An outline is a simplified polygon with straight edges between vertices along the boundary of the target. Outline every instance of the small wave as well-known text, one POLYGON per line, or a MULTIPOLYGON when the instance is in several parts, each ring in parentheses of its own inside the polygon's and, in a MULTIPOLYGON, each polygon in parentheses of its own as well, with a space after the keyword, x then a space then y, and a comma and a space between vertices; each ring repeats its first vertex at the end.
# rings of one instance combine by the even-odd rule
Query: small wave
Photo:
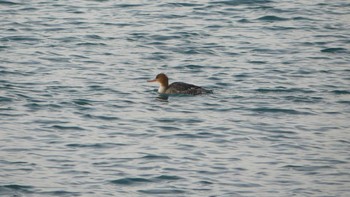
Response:
POLYGON ((316 91, 306 89, 298 88, 287 88, 281 87, 278 87, 274 88, 261 88, 255 89, 255 91, 263 93, 293 93, 299 92, 300 93, 313 93, 316 91))
POLYGON ((264 29, 276 31, 288 31, 297 29, 295 27, 285 26, 273 26, 271 27, 264 27, 264 29))
POLYGON ((53 62, 65 63, 69 63, 71 60, 70 58, 62 57, 40 57, 40 59, 45 60, 47 60, 53 62))
POLYGON ((268 21, 272 22, 275 21, 285 21, 289 19, 280 17, 277 16, 270 15, 268 16, 264 16, 257 19, 257 20, 268 21))
POLYGON ((134 185, 145 183, 149 183, 153 182, 152 180, 144 178, 120 178, 122 179, 112 180, 111 183, 121 185, 134 185))
POLYGON ((237 21, 240 23, 251 23, 251 21, 247 19, 241 19, 237 21))
POLYGON ((151 36, 151 39, 158 41, 165 41, 174 39, 178 39, 182 38, 179 36, 175 36, 161 35, 153 35, 155 36, 151 36))
POLYGON ((235 1, 231 0, 227 0, 225 1, 213 1, 209 3, 214 4, 220 4, 224 5, 235 6, 247 4, 256 4, 269 3, 272 1, 268 0, 233 0, 235 1))
POLYGON ((10 48, 9 46, 0 46, 0 51, 10 48))
POLYGON ((175 131, 182 130, 180 128, 171 126, 159 126, 160 129, 167 131, 175 131))
POLYGON ((187 15, 173 14, 165 14, 158 16, 163 19, 165 18, 166 19, 172 19, 185 18, 186 16, 187 15))
POLYGON ((0 5, 20 5, 21 3, 11 1, 1 0, 0 3, 0 5))
POLYGON ((186 119, 182 118, 156 118, 157 121, 163 123, 175 123, 173 122, 180 123, 200 123, 204 121, 196 118, 190 118, 186 119))
POLYGON ((249 60, 251 61, 248 61, 248 63, 257 64, 266 64, 269 62, 265 61, 253 60, 249 60))
POLYGON ((330 48, 322 49, 321 52, 326 53, 343 53, 347 52, 347 49, 343 48, 339 48, 341 47, 337 48, 330 48))
MULTIPOLYGON (((23 113, 21 114, 16 114, 4 113, 0 113, 0 116, 9 117, 18 117, 25 116, 27 115, 23 113)), ((3 110, 5 109, 0 109, 3 110)))
POLYGON ((209 181, 200 181, 197 183, 205 185, 210 185, 215 184, 213 182, 209 181))
POLYGON ((175 135, 164 135, 159 137, 162 138, 171 138, 171 139, 175 137, 176 138, 180 137, 181 138, 199 138, 195 135, 191 134, 177 134, 175 135))
POLYGON ((192 3, 188 3, 182 2, 184 3, 168 3, 161 5, 158 6, 162 7, 195 7, 203 5, 201 4, 192 3))
POLYGON ((142 157, 142 159, 154 160, 159 159, 170 159, 170 157, 161 155, 150 154, 146 154, 148 155, 142 157))
POLYGON ((92 39, 100 40, 103 39, 101 36, 94 34, 90 34, 92 35, 86 35, 85 38, 92 39))
POLYGON ((291 19, 296 20, 307 20, 312 21, 315 20, 310 18, 304 17, 294 17, 291 19))
POLYGON ((180 65, 173 68, 179 69, 183 69, 198 70, 204 68, 204 66, 200 65, 193 64, 190 64, 186 65, 180 65))
POLYGON ((350 94, 350 91, 348 90, 335 90, 331 91, 332 93, 337 95, 344 94, 350 94))
POLYGON ((188 55, 207 54, 210 55, 215 55, 215 52, 214 51, 209 49, 204 49, 196 48, 190 47, 192 48, 182 49, 178 49, 172 50, 175 52, 188 55))
MULTIPOLYGON (((222 137, 224 137, 224 135, 221 135, 208 132, 202 132, 194 134, 188 133, 181 133, 170 135, 164 135, 159 137, 162 138, 186 138, 190 139, 203 138, 201 139, 205 138, 222 137)), ((216 130, 214 127, 213 130, 216 130)), ((228 130, 227 128, 226 130, 228 130)))
POLYGON ((85 130, 84 128, 77 126, 66 126, 58 125, 54 125, 50 127, 52 128, 62 130, 85 130))
POLYGON ((262 113, 279 113, 292 114, 294 115, 299 114, 310 115, 313 113, 299 111, 291 109, 274 108, 262 107, 258 108, 249 109, 252 111, 262 113))
POLYGON ((104 43, 100 43, 96 42, 98 43, 90 42, 83 42, 75 44, 78 46, 106 46, 108 45, 104 43))
POLYGON ((0 39, 0 41, 39 41, 40 39, 34 37, 26 36, 6 36, 8 37, 4 37, 0 39))
POLYGON ((285 96, 284 99, 294 102, 299 103, 317 103, 323 100, 323 98, 321 97, 315 97, 299 96, 285 96))
POLYGON ((21 193, 28 194, 35 192, 33 191, 34 187, 26 185, 10 184, 6 185, 0 185, 0 195, 3 196, 22 196, 20 195, 21 193), (15 194, 15 195, 12 194, 16 193, 15 194))
POLYGON ((342 101, 338 101, 337 103, 346 104, 350 105, 350 100, 340 100, 342 101))
POLYGON ((32 186, 20 185, 15 184, 12 184, 8 185, 1 185, 0 188, 7 188, 17 190, 29 189, 33 188, 32 186))
POLYGON ((0 102, 10 102, 14 100, 12 98, 0 96, 0 102))
POLYGON ((72 103, 76 103, 75 104, 84 106, 85 105, 92 105, 91 102, 93 102, 93 101, 85 99, 77 99, 72 101, 74 102, 72 103))
POLYGON ((120 4, 116 4, 115 7, 125 8, 138 7, 146 5, 144 4, 127 4, 124 3, 120 4))
POLYGON ((44 195, 47 196, 81 196, 81 193, 77 192, 73 192, 61 190, 56 190, 58 191, 41 192, 39 193, 44 195))
POLYGON ((111 120, 118 120, 121 118, 113 116, 96 115, 87 114, 85 115, 84 116, 84 117, 92 119, 97 119, 110 121, 111 120))
POLYGON ((150 189, 146 190, 137 190, 141 193, 148 194, 154 194, 152 195, 159 194, 174 194, 172 195, 178 194, 182 194, 187 193, 183 190, 173 189, 150 189))
POLYGON ((233 184, 234 186, 247 188, 252 187, 262 187, 262 185, 254 183, 237 183, 233 184))
POLYGON ((79 148, 112 148, 118 146, 125 145, 125 144, 109 143, 99 143, 89 144, 85 144, 71 143, 73 144, 69 144, 65 145, 68 147, 79 148))
POLYGON ((294 169, 292 170, 298 171, 302 171, 309 172, 316 171, 322 169, 332 169, 332 166, 327 165, 319 166, 310 166, 294 165, 285 165, 287 166, 283 166, 283 168, 294 169))
POLYGON ((110 181, 111 183, 121 185, 135 185, 149 183, 153 183, 166 181, 167 182, 171 181, 175 181, 183 179, 182 177, 171 175, 162 175, 151 178, 143 178, 137 177, 129 178, 131 177, 123 178, 119 179, 110 181))
POLYGON ((178 180, 182 179, 182 177, 169 175, 161 175, 154 178, 156 180, 178 180))

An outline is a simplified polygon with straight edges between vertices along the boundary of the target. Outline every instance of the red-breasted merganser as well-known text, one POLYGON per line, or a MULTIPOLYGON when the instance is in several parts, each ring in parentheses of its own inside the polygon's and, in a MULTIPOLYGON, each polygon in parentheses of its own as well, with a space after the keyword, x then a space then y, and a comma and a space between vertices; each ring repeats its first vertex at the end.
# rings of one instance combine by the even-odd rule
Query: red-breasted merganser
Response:
POLYGON ((161 73, 157 75, 155 79, 151 80, 148 80, 148 82, 158 82, 160 85, 158 91, 158 93, 163 94, 188 94, 195 95, 207 93, 211 93, 214 91, 204 89, 204 88, 191 84, 180 82, 175 82, 169 85, 168 84, 168 77, 163 73, 161 73))

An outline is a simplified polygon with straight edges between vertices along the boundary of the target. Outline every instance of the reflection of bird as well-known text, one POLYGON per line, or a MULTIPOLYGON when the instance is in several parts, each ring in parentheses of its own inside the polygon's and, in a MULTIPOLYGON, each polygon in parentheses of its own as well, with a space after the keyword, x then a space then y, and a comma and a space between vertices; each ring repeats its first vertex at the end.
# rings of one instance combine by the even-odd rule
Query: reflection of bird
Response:
POLYGON ((207 93, 211 93, 214 91, 204 89, 204 88, 191 84, 180 82, 175 82, 169 85, 168 78, 164 73, 161 73, 157 75, 155 79, 151 80, 148 80, 148 82, 156 82, 160 83, 160 85, 158 91, 159 93, 164 94, 188 94, 195 95, 207 93))

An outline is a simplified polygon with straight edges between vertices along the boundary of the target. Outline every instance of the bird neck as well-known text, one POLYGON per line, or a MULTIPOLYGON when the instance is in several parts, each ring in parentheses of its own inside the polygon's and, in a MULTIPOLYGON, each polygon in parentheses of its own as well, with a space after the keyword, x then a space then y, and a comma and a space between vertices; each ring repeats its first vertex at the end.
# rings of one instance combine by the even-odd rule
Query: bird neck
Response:
POLYGON ((164 94, 167 88, 167 86, 165 86, 162 84, 159 86, 158 93, 164 94))

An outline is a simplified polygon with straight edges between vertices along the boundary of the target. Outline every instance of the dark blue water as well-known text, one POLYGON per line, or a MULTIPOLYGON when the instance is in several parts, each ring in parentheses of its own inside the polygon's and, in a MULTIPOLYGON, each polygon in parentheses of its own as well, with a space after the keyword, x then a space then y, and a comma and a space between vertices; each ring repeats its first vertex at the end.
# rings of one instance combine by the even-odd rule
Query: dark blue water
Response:
POLYGON ((171 1, 86 1, 36 1, 0 0, 0 196, 163 196, 349 196, 350 192, 350 2, 341 0, 326 1, 248 0, 198 0, 175 3, 171 1), (161 72, 167 73, 171 81, 185 81, 214 90, 214 94, 198 96, 175 96, 164 99, 158 98, 156 85, 145 82, 161 72))

